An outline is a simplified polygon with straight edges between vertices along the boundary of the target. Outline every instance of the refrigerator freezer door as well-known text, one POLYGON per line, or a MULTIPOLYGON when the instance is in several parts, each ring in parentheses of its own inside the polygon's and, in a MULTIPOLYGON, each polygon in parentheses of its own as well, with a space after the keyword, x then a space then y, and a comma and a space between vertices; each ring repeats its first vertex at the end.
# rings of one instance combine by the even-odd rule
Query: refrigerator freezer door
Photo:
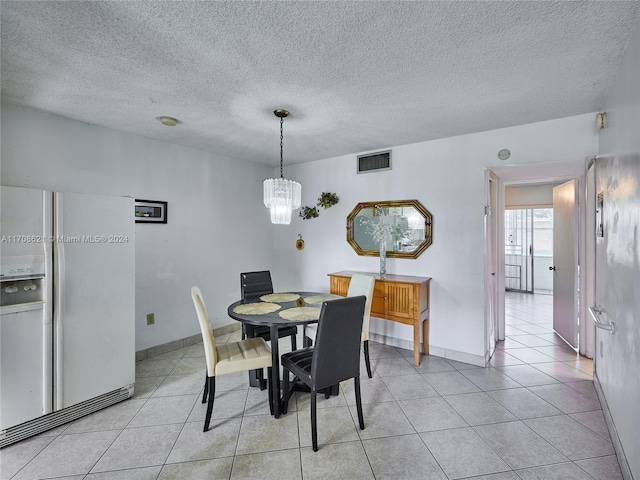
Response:
POLYGON ((50 240, 51 231, 48 222, 51 213, 45 209, 51 208, 50 197, 52 192, 26 188, 2 186, 0 190, 0 229, 2 244, 2 257, 18 257, 38 255, 44 255, 46 241, 50 240))
POLYGON ((0 392, 0 431, 5 429, 40 416, 44 414, 44 404, 43 399, 45 395, 51 396, 50 387, 45 393, 42 371, 45 362, 43 344, 44 340, 42 304, 40 308, 17 313, 0 314, 1 355, 0 364, 1 383, 0 392))
POLYGON ((130 198, 61 193, 54 193, 54 219, 56 242, 54 246, 56 279, 56 310, 54 318, 55 352, 55 410, 65 408, 133 383, 135 379, 135 287, 134 200, 130 198))
POLYGON ((35 418, 52 411, 52 340, 50 271, 51 267, 51 192, 33 189, 2 186, 0 190, 0 222, 2 277, 2 289, 0 339, 0 424, 2 430, 35 418), (12 276, 32 279, 13 281, 12 276))

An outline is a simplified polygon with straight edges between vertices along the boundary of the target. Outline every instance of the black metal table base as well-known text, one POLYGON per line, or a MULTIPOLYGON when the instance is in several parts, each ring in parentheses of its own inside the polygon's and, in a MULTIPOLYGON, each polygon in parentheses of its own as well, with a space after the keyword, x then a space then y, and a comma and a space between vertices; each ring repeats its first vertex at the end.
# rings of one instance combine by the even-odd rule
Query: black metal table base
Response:
MULTIPOLYGON (((255 371, 249 371, 249 382, 251 387, 257 387, 264 391, 267 387, 267 381, 265 378, 259 379, 255 371)), ((290 396, 296 391, 306 392, 309 393, 310 391, 309 387, 303 383, 299 381, 294 381, 290 383, 290 396)), ((331 386, 328 392, 330 396, 337 396, 339 393, 339 384, 331 386)), ((286 397, 286 392, 283 391, 283 395, 280 399, 282 406, 282 403, 286 397)), ((281 388, 283 384, 281 381, 281 388)))
POLYGON ((258 378, 258 375, 256 370, 251 370, 247 373, 249 373, 249 385, 252 387, 257 387, 261 389, 259 390, 265 390, 267 387, 267 381, 264 377, 261 379, 258 378))

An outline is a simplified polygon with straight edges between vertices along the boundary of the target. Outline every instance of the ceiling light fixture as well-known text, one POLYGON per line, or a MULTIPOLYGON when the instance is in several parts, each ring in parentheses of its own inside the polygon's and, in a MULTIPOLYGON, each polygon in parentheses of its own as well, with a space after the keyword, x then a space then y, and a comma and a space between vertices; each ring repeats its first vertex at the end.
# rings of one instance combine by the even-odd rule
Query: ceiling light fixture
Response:
POLYGON ((166 116, 162 116, 158 119, 163 125, 167 126, 171 126, 172 127, 177 125, 178 121, 177 119, 172 117, 166 116))
POLYGON ((280 178, 273 178, 264 180, 263 187, 264 205, 270 209, 271 223, 290 225, 292 210, 301 208, 301 183, 292 180, 288 180, 283 177, 283 119, 288 116, 289 112, 283 109, 278 109, 273 112, 280 120, 280 178))
POLYGON ((497 155, 500 160, 506 160, 510 158, 511 154, 510 150, 507 149, 503 149, 499 151, 497 155))

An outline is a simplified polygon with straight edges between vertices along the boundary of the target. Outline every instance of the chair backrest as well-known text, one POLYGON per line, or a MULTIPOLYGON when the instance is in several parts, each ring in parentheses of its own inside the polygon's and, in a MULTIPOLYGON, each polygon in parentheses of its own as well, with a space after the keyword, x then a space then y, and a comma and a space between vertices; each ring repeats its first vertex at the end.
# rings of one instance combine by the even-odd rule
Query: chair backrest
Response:
POLYGON ((362 327, 366 297, 361 296, 347 298, 323 302, 320 313, 311 366, 312 388, 319 390, 339 383, 344 380, 358 376, 360 371, 360 351, 362 327))
POLYGON ((245 272, 240 274, 241 288, 241 300, 251 300, 259 297, 263 295, 273 293, 273 286, 270 271, 259 271, 255 272, 245 272))
POLYGON ((365 341, 369 340, 369 330, 371 306, 372 306, 373 293, 375 284, 375 276, 354 273, 351 278, 347 294, 347 297, 357 296, 362 295, 366 295, 366 300, 362 331, 362 340, 365 341))
POLYGON ((191 290, 191 295, 197 314, 201 330, 205 352, 207 371, 208 376, 214 376, 215 371, 215 367, 217 363, 217 353, 214 336, 212 331, 208 314, 202 296, 200 289, 196 286, 193 286, 191 290))

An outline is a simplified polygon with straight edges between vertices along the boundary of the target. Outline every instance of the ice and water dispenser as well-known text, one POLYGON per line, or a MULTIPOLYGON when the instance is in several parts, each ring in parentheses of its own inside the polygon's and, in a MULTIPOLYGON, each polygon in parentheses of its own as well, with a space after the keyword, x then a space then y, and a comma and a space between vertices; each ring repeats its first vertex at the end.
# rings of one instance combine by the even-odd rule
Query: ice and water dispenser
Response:
POLYGON ((30 256, 28 257, 3 257, 0 267, 0 305, 2 313, 14 313, 27 310, 40 309, 44 300, 45 264, 44 256, 30 256))

